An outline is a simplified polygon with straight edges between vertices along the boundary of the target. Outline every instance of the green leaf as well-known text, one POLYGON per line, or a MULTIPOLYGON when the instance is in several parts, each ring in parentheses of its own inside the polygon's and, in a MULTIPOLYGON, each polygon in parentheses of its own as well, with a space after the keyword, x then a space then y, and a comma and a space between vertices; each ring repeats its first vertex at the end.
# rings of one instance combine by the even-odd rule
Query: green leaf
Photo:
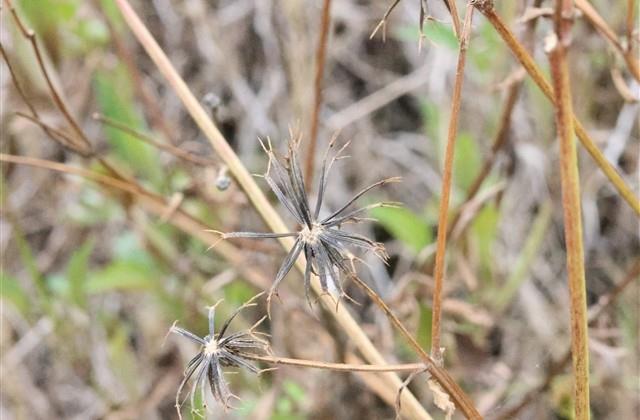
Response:
POLYGON ((460 133, 456 141, 454 161, 454 177, 456 185, 464 190, 468 189, 471 184, 478 173, 482 164, 482 160, 476 143, 469 133, 460 133))
POLYGON ((157 279, 158 273, 147 265, 134 261, 122 261, 120 260, 113 263, 104 269, 90 274, 86 284, 85 289, 88 294, 96 294, 118 290, 147 290, 155 288, 157 284, 157 279))
POLYGON ((87 279, 88 267, 88 262, 94 247, 94 240, 88 240, 77 250, 72 255, 67 266, 66 273, 66 277, 69 284, 69 290, 72 301, 79 306, 83 306, 85 302, 85 284, 87 279))
POLYGON ((474 221, 471 228, 473 232, 475 241, 479 249, 481 261, 485 267, 492 267, 492 251, 497 229, 499 218, 499 213, 494 204, 488 204, 479 212, 474 221))
POLYGON ((425 220, 408 209, 404 208, 378 207, 372 210, 372 216, 378 219, 379 223, 397 239, 401 241, 405 244, 413 251, 417 253, 432 242, 432 235, 431 228, 425 220))
POLYGON ((295 382, 289 380, 285 380, 283 384, 283 388, 288 396, 296 403, 300 403, 304 401, 305 397, 305 392, 303 388, 295 382))
MULTIPOLYGON (((120 64, 111 70, 98 72, 94 81, 97 101, 101 111, 106 117, 117 121, 135 130, 144 131, 145 127, 141 116, 134 106, 134 97, 130 79, 124 67, 120 64)), ((158 164, 158 152, 151 146, 142 142, 129 134, 111 127, 105 126, 104 128, 107 138, 119 160, 126 164, 139 174, 152 181, 155 185, 159 185, 163 177, 162 173, 158 164)))
POLYGON ((431 349, 432 323, 432 309, 424 304, 419 304, 419 316, 418 329, 416 333, 416 338, 419 344, 425 349, 431 349))
MULTIPOLYGON (((429 21, 424 24, 423 31, 425 38, 424 45, 427 49, 432 43, 437 47, 441 46, 451 50, 458 50, 458 41, 451 27, 447 25, 434 21, 429 21)), ((403 25, 398 27, 393 32, 394 36, 398 39, 403 41, 417 43, 420 38, 420 31, 418 25, 403 25)))
POLYGON ((20 313, 24 315, 27 314, 29 306, 29 297, 22 287, 17 279, 9 275, 2 270, 0 273, 0 297, 12 303, 20 313))

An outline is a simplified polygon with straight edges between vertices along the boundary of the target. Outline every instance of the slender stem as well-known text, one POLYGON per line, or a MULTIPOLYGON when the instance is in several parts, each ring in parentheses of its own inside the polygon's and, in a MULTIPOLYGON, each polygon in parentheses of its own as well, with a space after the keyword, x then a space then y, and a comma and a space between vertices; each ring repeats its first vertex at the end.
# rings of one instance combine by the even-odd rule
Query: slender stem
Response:
POLYGON ((507 96, 500 118, 499 127, 493 142, 488 156, 484 162, 479 172, 466 192, 465 202, 458 206, 451 217, 451 222, 447 225, 448 234, 454 231, 460 219, 464 206, 474 198, 482 185, 490 173, 501 149, 505 145, 508 138, 511 125, 511 115, 517 100, 522 82, 517 81, 508 88, 507 96))
MULTIPOLYGON (((147 191, 142 187, 127 180, 116 178, 81 168, 66 165, 61 163, 30 157, 0 154, 0 162, 6 162, 31 166, 79 176, 97 183, 104 187, 107 192, 109 188, 128 193, 127 198, 133 197, 138 204, 147 211, 160 217, 166 214, 170 206, 164 198, 147 191)), ((229 243, 221 242, 212 250, 233 265, 254 286, 261 289, 269 288, 269 280, 256 271, 252 270, 239 250, 229 243)), ((179 208, 174 210, 171 216, 167 221, 179 229, 209 245, 219 242, 219 236, 210 232, 210 226, 186 213, 179 208)), ((123 195, 119 194, 117 198, 122 199, 123 195)))
POLYGON ((442 359, 440 341, 442 306, 442 292, 444 279, 448 216, 453 167, 455 145, 457 133, 458 120, 461 102, 462 87, 464 79, 464 69, 471 28, 472 16, 474 8, 472 2, 469 2, 466 9, 465 20, 459 47, 458 59, 455 78, 445 155, 439 211, 436 255, 435 259, 432 315, 431 340, 432 344, 431 351, 432 357, 441 365, 442 359))
POLYGON ((111 127, 124 132, 137 139, 167 152, 179 158, 186 160, 199 166, 213 166, 214 162, 209 159, 203 158, 185 151, 169 143, 161 143, 146 135, 120 122, 98 113, 93 113, 93 119, 111 127))
POLYGON ((357 286, 364 290, 374 303, 384 312, 387 317, 403 336, 424 362, 428 371, 451 397, 456 406, 463 412, 468 419, 480 419, 481 417, 470 399, 444 369, 425 351, 377 293, 357 276, 352 276, 351 278, 357 286))
MULTIPOLYGON (((562 358, 555 362, 551 363, 544 380, 538 385, 524 394, 520 401, 513 406, 507 408, 496 416, 494 420, 506 420, 516 418, 518 413, 528 404, 536 399, 539 394, 547 390, 551 384, 554 377, 561 373, 571 360, 571 349, 569 349, 562 358)), ((611 291, 600 297, 599 302, 589 309, 589 325, 591 326, 599 317, 604 312, 612 305, 624 290, 627 287, 637 279, 640 274, 640 259, 636 259, 622 281, 619 282, 611 291)))
POLYGON ((443 0, 448 9, 452 17, 453 26, 454 32, 457 38, 460 39, 461 35, 460 19, 455 0, 443 0))
POLYGON ((635 13, 636 9, 635 4, 635 0, 627 0, 626 28, 626 35, 628 44, 627 47, 627 52, 632 52, 635 40, 634 37, 635 13))
POLYGON ((5 0, 15 22, 23 36, 30 42, 35 53, 38 65, 49 89, 53 99, 56 105, 63 114, 66 120, 71 126, 77 137, 74 147, 78 152, 84 156, 89 156, 92 152, 92 146, 79 125, 71 114, 63 100, 54 85, 47 71, 41 51, 34 32, 30 29, 26 27, 20 18, 11 0, 5 0))
MULTIPOLYGON (((510 49, 514 55, 522 65, 547 98, 553 102, 555 100, 552 88, 540 69, 536 64, 531 56, 520 42, 516 39, 514 35, 496 13, 493 7, 493 1, 489 0, 475 2, 477 8, 482 12, 510 49)), ((577 136, 582 144, 622 197, 632 208, 640 216, 640 202, 624 180, 595 144, 586 131, 578 119, 573 115, 573 123, 577 136)))
POLYGON ((248 359, 276 365, 286 365, 335 371, 342 372, 414 372, 425 368, 424 364, 419 363, 388 365, 377 365, 349 364, 325 362, 279 357, 259 355, 243 353, 242 357, 248 359))
MULTIPOLYGON (((194 120, 209 140, 215 151, 228 166, 230 172, 244 190, 256 210, 273 232, 286 232, 286 226, 280 217, 213 122, 186 85, 146 27, 126 0, 117 0, 116 2, 125 20, 158 68, 179 97, 194 120)), ((323 305, 350 337, 366 359, 373 364, 386 364, 383 357, 348 311, 341 308, 336 309, 332 298, 323 294, 318 279, 314 277, 312 286, 323 305)), ((431 418, 411 393, 407 392, 402 395, 403 403, 402 405, 413 418, 431 418)), ((380 374, 390 388, 398 390, 402 383, 396 374, 388 372, 380 374)), ((282 238, 278 240, 286 251, 291 249, 294 241, 290 238, 282 238)), ((295 265, 300 272, 304 274, 305 264, 304 258, 300 257, 295 265)))
MULTIPOLYGON (((606 22, 598 13, 594 7, 590 4, 588 0, 575 0, 575 5, 584 15, 587 19, 610 43, 621 55, 624 59, 630 72, 637 81, 640 81, 640 68, 638 65, 638 58, 633 54, 631 50, 627 50, 623 47, 616 34, 609 26, 606 22)), ((633 8, 632 6, 630 13, 633 17, 633 8)))
POLYGON ((590 418, 589 401, 589 364, 586 292, 582 230, 582 220, 580 196, 580 184, 576 145, 574 136, 572 103, 567 52, 570 40, 573 11, 573 0, 557 0, 554 19, 555 33, 551 35, 547 42, 552 44, 548 49, 556 105, 555 114, 557 132, 560 144, 560 159, 562 199, 567 263, 567 269, 570 297, 571 341, 574 377, 574 401, 575 419, 585 420, 590 418))
POLYGON ((305 179, 307 191, 311 191, 312 187, 314 173, 315 155, 317 147, 317 142, 320 110, 322 103, 322 91, 326 54, 331 23, 331 18, 330 14, 331 6, 331 0, 323 0, 322 15, 321 14, 320 35, 316 51, 316 64, 314 86, 314 101, 311 119, 311 128, 308 149, 307 147, 305 174, 304 179, 305 179))

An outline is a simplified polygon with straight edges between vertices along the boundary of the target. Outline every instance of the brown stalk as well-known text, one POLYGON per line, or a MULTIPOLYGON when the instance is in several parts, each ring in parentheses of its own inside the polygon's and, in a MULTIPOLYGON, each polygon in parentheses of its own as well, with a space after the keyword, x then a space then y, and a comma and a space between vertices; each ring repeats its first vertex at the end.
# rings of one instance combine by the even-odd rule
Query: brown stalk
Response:
MULTIPOLYGON (((615 33, 606 22, 598 13, 594 7, 590 4, 588 0, 575 0, 575 5, 584 15, 587 19, 596 29, 600 33, 606 38, 616 51, 617 50, 625 61, 630 72, 636 80, 640 82, 640 68, 638 64, 638 58, 633 53, 631 48, 625 49, 615 33)), ((633 8, 632 6, 630 13, 633 17, 633 8)))
POLYGON ((469 419, 481 419, 480 415, 470 399, 451 377, 446 370, 441 367, 441 363, 437 363, 420 345, 397 317, 379 295, 357 276, 350 277, 359 287, 365 291, 370 298, 385 314, 391 322, 406 339, 409 344, 423 361, 427 370, 433 377, 451 397, 457 408, 469 419))
POLYGON ((441 321, 442 311, 442 292, 444 279, 448 216, 453 167, 454 154, 461 99, 462 87, 464 79, 464 69, 471 28, 473 9, 473 2, 470 1, 467 5, 464 25, 459 47, 458 59, 455 78, 445 155, 439 210, 436 254, 435 258, 432 318, 431 354, 438 364, 442 364, 442 358, 440 344, 441 321))
POLYGON ((424 364, 418 363, 390 365, 378 365, 350 364, 336 363, 297 359, 270 356, 258 355, 246 353, 241 357, 270 364, 295 366, 307 368, 311 368, 335 371, 340 372, 414 372, 425 368, 424 364))
MULTIPOLYGON (((557 361, 550 363, 547 373, 543 381, 531 390, 527 391, 517 404, 504 410, 497 415, 495 420, 507 420, 516 418, 519 412, 530 403, 536 399, 538 395, 547 390, 556 376, 562 373, 571 360, 571 349, 569 349, 562 358, 557 361)), ((612 305, 624 290, 627 287, 637 279, 640 274, 640 259, 636 259, 622 281, 619 282, 611 291, 600 297, 599 302, 590 308, 588 317, 590 326, 612 305)))
POLYGON ((317 142, 319 123, 319 116, 322 103, 322 92, 324 71, 328 41, 331 24, 331 18, 330 14, 331 6, 331 0, 323 0, 322 15, 321 14, 320 35, 316 51, 316 64, 314 84, 314 101, 311 119, 311 127, 309 141, 309 145, 307 149, 305 171, 304 177, 306 185, 307 191, 311 191, 315 169, 315 155, 317 147, 317 142))
POLYGON ((554 21, 555 33, 548 36, 546 49, 549 55, 556 107, 555 113, 556 127, 560 144, 560 155, 562 200, 567 261, 567 270, 570 298, 571 342, 573 365, 575 419, 580 420, 589 419, 590 414, 589 403, 589 360, 586 292, 582 230, 582 219, 580 197, 580 184, 576 144, 574 136, 572 103, 568 62, 568 49, 570 42, 573 13, 573 0, 557 0, 554 21))
POLYGON ((171 154, 176 157, 180 158, 200 166, 212 166, 215 164, 212 160, 206 159, 185 151, 169 143, 165 143, 159 142, 148 136, 122 123, 95 112, 93 115, 93 119, 111 127, 124 132, 141 141, 171 154))
POLYGON ((628 43, 627 48, 628 51, 632 51, 634 46, 635 39, 634 36, 635 14, 635 0, 627 0, 626 28, 626 35, 628 43))
MULTIPOLYGON (((540 69, 536 64, 531 56, 520 42, 516 39, 514 35, 495 12, 492 0, 484 0, 475 2, 476 7, 481 11, 511 50, 514 55, 522 65, 547 98, 554 103, 555 99, 552 88, 540 69)), ((633 192, 613 166, 609 162, 590 137, 578 119, 573 115, 573 125, 579 140, 622 197, 639 216, 640 214, 640 202, 633 192)))
POLYGON ((66 105, 59 94, 47 72, 40 47, 34 32, 25 26, 21 20, 11 0, 5 0, 6 4, 10 11, 17 26, 22 34, 31 44, 37 60, 39 67, 49 89, 53 99, 56 105, 63 114, 66 120, 72 128, 77 137, 75 146, 78 152, 86 156, 91 153, 91 144, 78 124, 71 114, 66 105))
MULTIPOLYGON (((202 107, 135 12, 126 0, 117 0, 116 3, 130 28, 175 92, 182 101, 191 116, 209 140, 211 145, 245 192, 247 196, 268 227, 274 232, 286 232, 286 226, 278 214, 213 122, 208 114, 202 107)), ((386 364, 383 357, 348 311, 340 307, 336 309, 334 300, 330 296, 323 295, 318 279, 314 277, 312 287, 323 305, 350 337, 366 359, 373 364, 386 364)), ((407 392, 402 394, 404 410, 413 418, 431 418, 414 396, 407 392)), ((395 373, 379 373, 390 389, 398 390, 402 383, 395 373)), ((281 238, 280 242, 285 250, 290 250, 293 243, 292 238, 281 238)), ((305 266, 303 257, 296 261, 296 268, 303 273, 305 266)))
POLYGON ((457 8, 455 0, 443 0, 446 6, 452 17, 453 26, 454 32, 456 37, 460 40, 461 34, 461 30, 459 14, 457 8))
MULTIPOLYGON (((97 183, 102 186, 115 189, 129 194, 140 207, 160 218, 166 213, 170 206, 164 198, 145 190, 143 187, 128 181, 84 169, 42 159, 20 156, 0 154, 0 161, 5 162, 31 166, 79 176, 97 183)), ((220 243, 212 250, 236 267, 239 271, 251 284, 260 289, 268 288, 270 284, 269 280, 254 270, 250 270, 245 258, 241 256, 241 251, 228 243, 220 243)), ((167 221, 181 230, 209 245, 219 242, 219 237, 208 231, 211 227, 191 216, 178 207, 167 221)))
POLYGON ((466 192, 465 202, 458 206, 451 217, 451 221, 447 226, 448 234, 454 231, 459 222, 462 211, 466 204, 473 200, 491 171, 500 151, 506 143, 511 125, 511 115, 517 100, 521 86, 521 81, 517 81, 509 86, 506 99, 500 117, 499 127, 491 147, 489 154, 485 160, 479 172, 466 192))

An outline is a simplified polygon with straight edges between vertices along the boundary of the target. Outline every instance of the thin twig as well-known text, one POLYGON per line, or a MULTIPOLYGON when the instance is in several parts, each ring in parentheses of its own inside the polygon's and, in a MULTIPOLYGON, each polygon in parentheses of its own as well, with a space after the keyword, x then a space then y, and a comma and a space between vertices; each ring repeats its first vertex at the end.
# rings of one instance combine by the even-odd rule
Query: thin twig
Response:
MULTIPOLYGON (((167 213, 169 206, 165 199, 146 190, 140 186, 129 181, 109 176, 99 173, 51 161, 30 157, 0 154, 0 161, 30 166, 80 176, 108 188, 113 188, 128 194, 145 210, 159 217, 167 213)), ((268 288, 270 282, 265 277, 250 268, 240 251, 228 243, 220 243, 212 250, 239 270, 251 284, 260 289, 268 288)), ((172 214, 167 221, 184 232, 198 239, 209 246, 220 239, 217 235, 210 233, 211 227, 178 208, 172 214)), ((117 195, 119 199, 123 196, 117 195)))
POLYGON ((264 362, 269 364, 286 365, 343 372, 412 372, 424 369, 424 364, 420 363, 389 365, 373 365, 336 363, 316 361, 269 356, 251 354, 243 353, 242 357, 247 359, 264 362))
MULTIPOLYGON (((462 42, 461 37, 464 37, 464 34, 461 35, 461 31, 460 20, 455 0, 443 0, 448 10, 452 17, 453 27, 454 32, 456 37, 462 42)), ((463 27, 462 31, 464 31, 463 27)))
POLYGON ((11 0, 5 0, 6 4, 10 11, 17 26, 22 34, 31 44, 37 60, 38 65, 49 89, 53 99, 56 105, 64 115, 65 119, 71 126, 74 132, 77 136, 77 144, 74 145, 78 152, 86 156, 90 154, 92 149, 91 144, 65 104, 54 85, 48 73, 44 62, 43 55, 40 49, 35 33, 22 22, 11 0))
POLYGON ((357 286, 364 290, 373 302, 384 312, 387 317, 400 333, 405 337, 407 341, 423 361, 426 366, 427 371, 435 378, 442 387, 451 397, 456 406, 463 412, 468 419, 481 419, 480 415, 471 401, 457 384, 444 369, 441 368, 429 354, 425 351, 377 293, 357 276, 352 276, 351 278, 357 286))
POLYGON ((309 140, 309 144, 307 150, 305 172, 304 177, 306 184, 307 191, 311 191, 315 169, 315 155, 317 147, 317 143, 319 120, 320 109, 322 105, 322 92, 325 63, 328 41, 331 25, 331 18, 330 14, 331 6, 331 0, 323 0, 322 15, 321 14, 320 35, 316 51, 316 64, 314 84, 314 101, 311 119, 311 127, 309 140))
POLYGON ((575 419, 585 420, 590 418, 589 399, 589 360, 586 291, 582 229, 582 218, 580 196, 580 184, 576 145, 574 136, 572 102, 567 54, 571 39, 571 28, 573 21, 573 0, 557 0, 554 18, 555 34, 548 35, 546 49, 549 55, 556 107, 555 112, 556 127, 560 144, 560 159, 562 199, 567 263, 567 272, 570 296, 571 342, 573 365, 575 419))
MULTIPOLYGON (((495 12, 492 0, 484 0, 475 2, 476 7, 481 11, 511 50, 514 55, 523 66, 536 84, 550 101, 555 101, 552 88, 540 69, 536 64, 531 56, 523 46, 495 12)), ((578 119, 573 115, 573 122, 575 131, 582 144, 622 197, 639 216, 640 214, 640 202, 631 189, 617 171, 598 148, 595 143, 590 137, 578 119)))
MULTIPOLYGON (((633 53, 631 49, 625 49, 615 33, 598 13, 594 7, 590 4, 588 0, 575 0, 575 5, 584 15, 587 19, 596 29, 600 33, 604 36, 614 48, 614 49, 618 51, 626 63, 630 72, 636 80, 640 82, 640 68, 638 65, 638 57, 633 53)), ((633 8, 632 6, 630 13, 633 17, 633 8)))
POLYGON ((199 166, 212 166, 216 164, 212 160, 200 157, 191 153, 185 151, 169 143, 158 142, 149 136, 134 129, 122 123, 98 113, 93 113, 93 119, 111 127, 124 132, 137 139, 167 152, 178 158, 186 160, 199 166))
MULTIPOLYGON (((126 0, 117 0, 117 4, 125 20, 158 68, 179 97, 194 120, 209 140, 217 154, 227 165, 231 174, 235 177, 238 183, 243 189, 258 213, 273 232, 286 232, 286 226, 278 214, 213 122, 206 111, 202 107, 135 12, 126 0)), ((352 316, 344 309, 340 308, 336 309, 334 301, 329 297, 321 294, 321 289, 318 279, 314 277, 312 287, 317 294, 323 305, 350 337, 368 361, 373 364, 384 364, 385 360, 352 316)), ((409 411, 414 418, 429 418, 429 415, 411 393, 404 393, 405 400, 403 404, 409 411)), ((395 373, 380 373, 390 388, 397 389, 402 383, 395 373)), ((294 241, 290 238, 280 238, 279 240, 285 250, 290 250, 294 241)), ((303 274, 305 266, 303 256, 296 261, 296 266, 303 274)))
POLYGON ((442 291, 443 287, 447 233, 447 227, 452 177, 455 145, 461 100, 462 87, 464 79, 464 70, 474 8, 471 1, 467 5, 463 30, 460 42, 452 101, 444 163, 439 210, 436 254, 435 259, 433 301, 432 310, 431 343, 432 341, 431 356, 440 364, 442 363, 440 340, 442 308, 442 291))

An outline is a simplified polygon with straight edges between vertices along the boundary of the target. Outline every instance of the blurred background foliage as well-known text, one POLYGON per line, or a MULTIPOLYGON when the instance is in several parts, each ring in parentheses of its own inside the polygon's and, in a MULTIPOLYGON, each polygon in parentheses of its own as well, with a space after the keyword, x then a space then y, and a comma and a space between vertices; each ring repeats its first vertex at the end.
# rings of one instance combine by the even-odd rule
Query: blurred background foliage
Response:
MULTIPOLYGON (((2 340, 0 417, 20 419, 76 418, 80 419, 175 418, 173 399, 185 363, 197 349, 165 335, 174 320, 192 331, 206 331, 205 307, 224 297, 221 312, 226 315, 261 290, 196 238, 132 204, 126 195, 83 179, 32 168, 2 164, 2 340)), ((557 150, 552 108, 533 83, 526 79, 511 117, 508 141, 482 188, 475 207, 467 208, 449 246, 443 338, 447 366, 487 418, 494 418, 546 379, 550 382, 517 414, 521 419, 571 418, 570 368, 548 373, 569 346, 566 280, 557 150)), ((369 36, 386 7, 385 2, 335 1, 321 118, 321 147, 338 128, 341 140, 351 139, 350 159, 339 164, 331 178, 326 207, 332 208, 369 182, 388 176, 402 175, 404 183, 375 192, 378 199, 403 201, 403 208, 378 208, 370 213, 378 221, 360 229, 386 244, 391 257, 389 267, 367 255, 361 268, 362 277, 381 294, 426 347, 431 344, 430 271, 435 246, 441 170, 457 47, 442 1, 428 1, 434 20, 425 23, 423 47, 419 52, 418 4, 402 1, 390 20, 386 42, 369 36)), ((112 0, 14 0, 21 15, 36 32, 53 79, 98 152, 153 192, 178 199, 181 209, 222 231, 265 229, 236 184, 221 192, 215 186, 221 166, 198 130, 125 26, 112 0), (156 139, 212 160, 211 166, 198 167, 91 118, 95 111, 156 139)), ((321 2, 226 0, 156 0, 132 2, 194 92, 202 97, 211 92, 221 100, 214 119, 248 168, 257 174, 267 167, 256 138, 270 136, 282 152, 289 124, 307 128, 312 101, 313 60, 321 2)), ((393 409, 367 388, 361 376, 286 368, 256 378, 244 373, 227 377, 241 399, 236 410, 214 418, 393 418, 393 409)), ((571 68, 576 113, 634 190, 638 192, 638 103, 626 102, 615 88, 609 69, 622 68, 601 36, 583 18, 576 19, 571 68)), ((518 67, 490 24, 478 14, 474 20, 454 167, 453 209, 459 208, 485 160, 498 127, 505 89, 518 67)), ((640 248, 637 219, 580 149, 589 304, 594 305, 636 265, 640 248)), ((632 418, 638 414, 638 285, 635 281, 591 327, 593 418, 632 418)), ((353 347, 321 311, 311 315, 300 297, 301 281, 294 272, 288 278, 272 319, 264 325, 277 355, 341 362, 353 347)), ((2 63, 2 152, 39 157, 102 171, 100 166, 59 146, 14 111, 25 109, 2 63)), ((61 129, 66 125, 50 98, 32 51, 3 7, 1 36, 19 79, 45 122, 61 129)), ((394 335, 387 321, 357 289, 347 289, 361 305, 347 305, 389 361, 413 362, 411 351, 394 335)), ((237 241, 243 262, 270 282, 282 256, 276 244, 237 241)), ((626 3, 594 0, 593 5, 616 31, 623 33, 626 3)), ((515 31, 522 31, 519 20, 529 1, 498 2, 499 12, 515 31)), ((541 17, 533 42, 537 63, 548 68, 541 44, 551 24, 541 17)), ((234 328, 246 328, 262 316, 264 304, 237 319, 234 328)), ((415 381, 411 390, 430 408, 431 395, 423 381, 415 381)), ((637 95, 639 86, 629 76, 626 81, 637 95)))

